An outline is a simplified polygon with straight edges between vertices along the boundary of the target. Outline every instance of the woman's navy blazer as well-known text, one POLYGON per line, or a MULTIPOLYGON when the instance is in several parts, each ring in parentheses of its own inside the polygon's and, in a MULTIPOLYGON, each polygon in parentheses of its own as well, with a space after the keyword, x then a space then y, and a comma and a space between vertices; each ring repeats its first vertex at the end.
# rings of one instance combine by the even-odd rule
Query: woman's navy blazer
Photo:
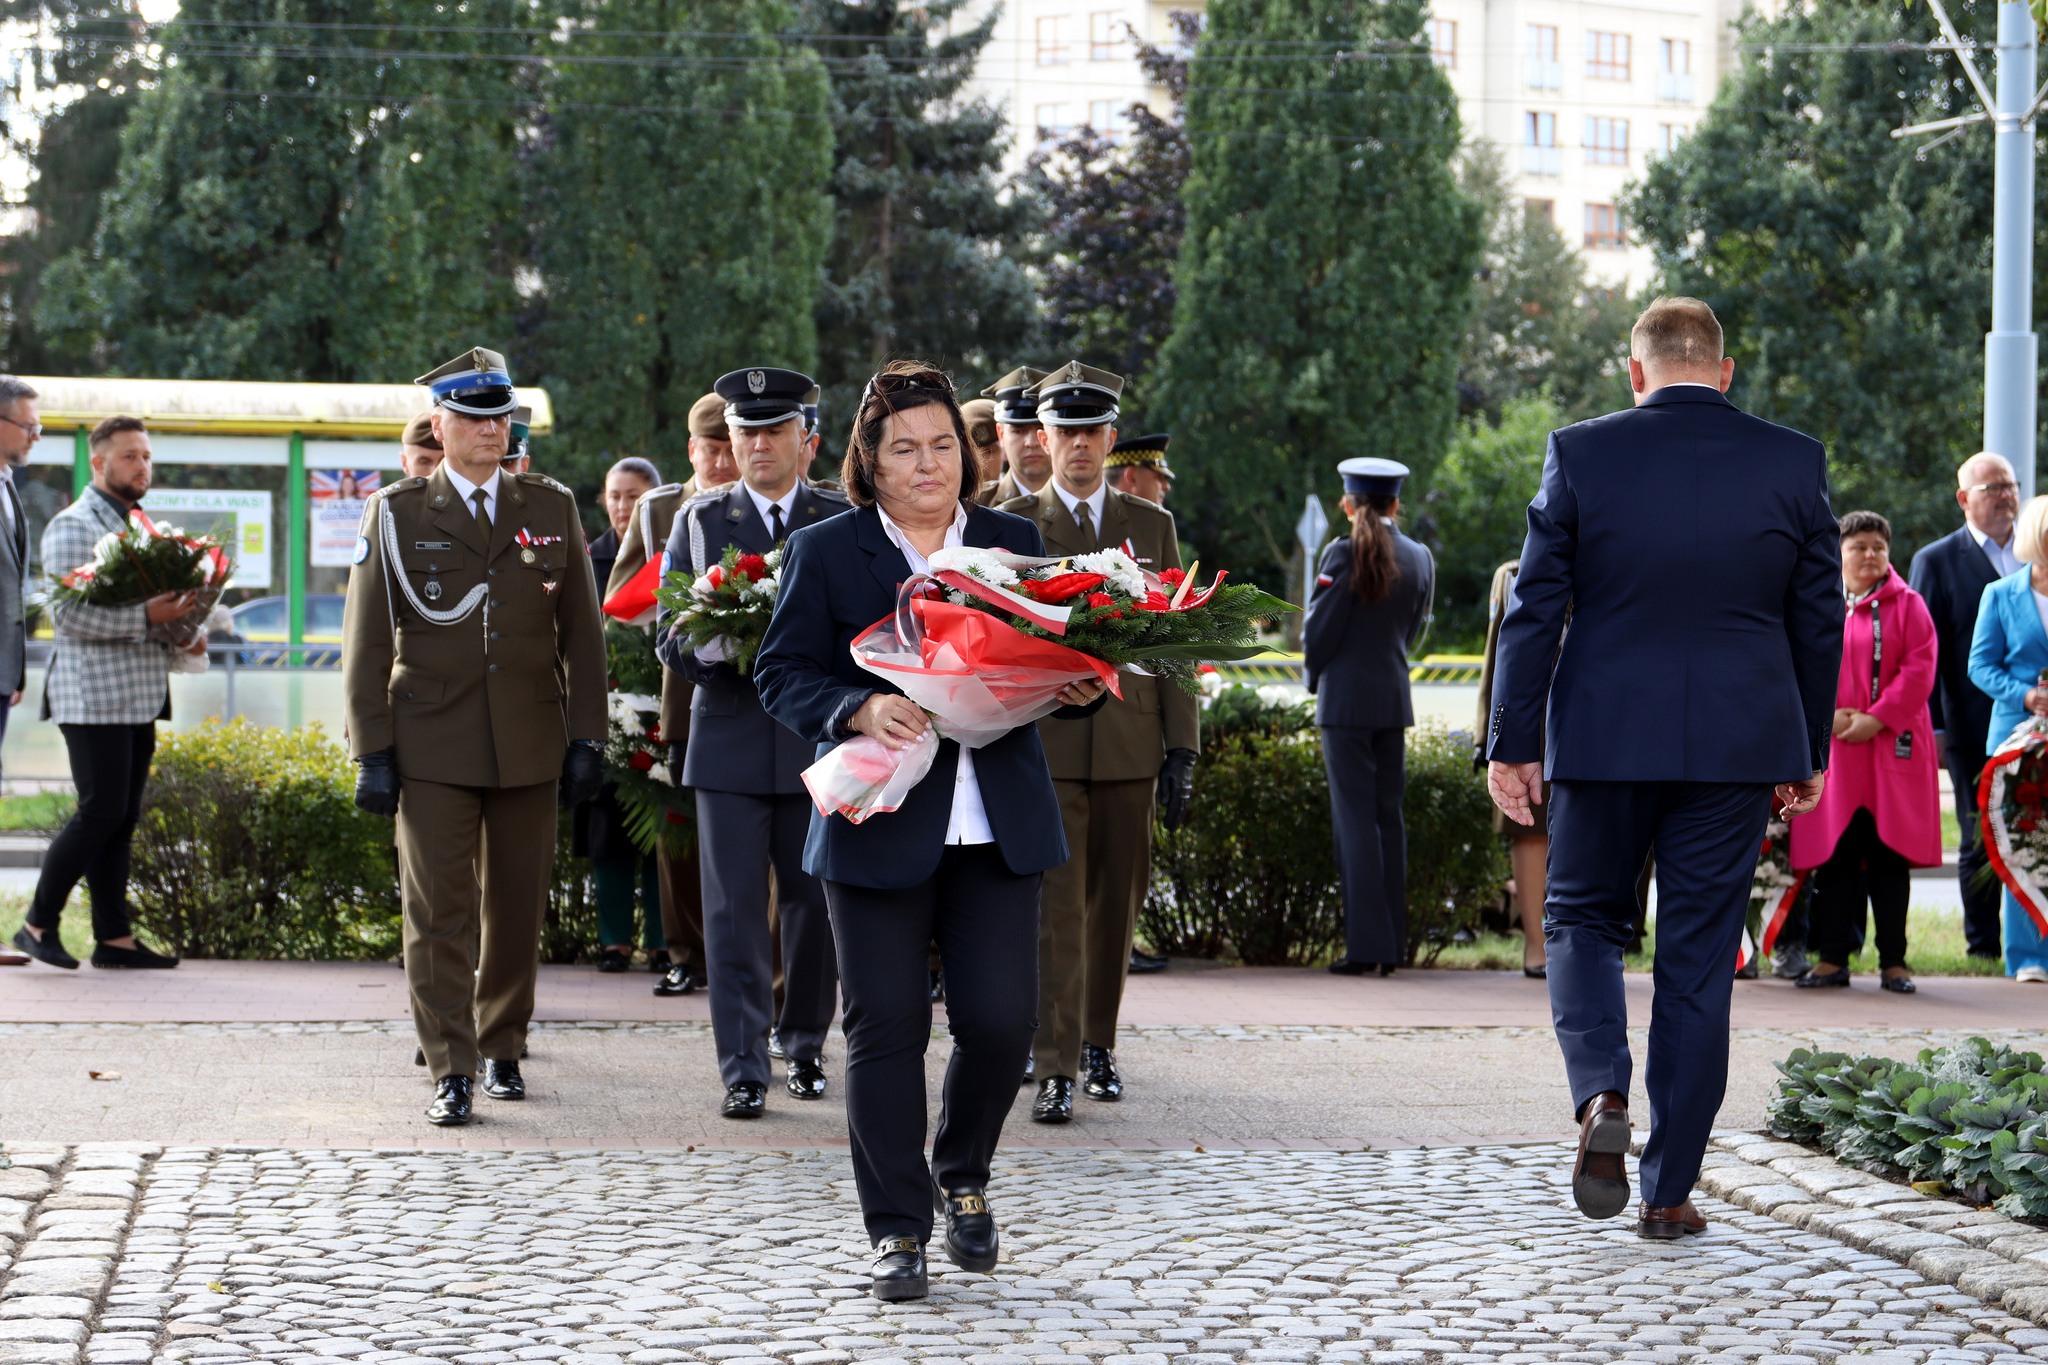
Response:
MULTIPOLYGON (((848 646, 859 633, 895 611, 898 586, 911 575, 907 560, 890 539, 874 507, 856 507, 852 513, 799 529, 787 540, 777 604, 753 669, 762 702, 776 721, 817 744, 820 757, 851 736, 845 724, 872 693, 901 690, 855 663, 848 646)), ((880 889, 911 888, 935 875, 949 822, 960 746, 943 740, 932 768, 898 810, 855 825, 840 815, 813 814, 803 860, 806 871, 828 880, 880 889)), ((974 753, 974 772, 1000 854, 1011 873, 1028 874, 1059 866, 1069 857, 1055 792, 1035 724, 1026 724, 974 753)), ((963 544, 1035 556, 1044 554, 1042 538, 1031 520, 976 505, 969 509, 963 544)), ((1086 714, 1094 706, 1061 712, 1086 714)))

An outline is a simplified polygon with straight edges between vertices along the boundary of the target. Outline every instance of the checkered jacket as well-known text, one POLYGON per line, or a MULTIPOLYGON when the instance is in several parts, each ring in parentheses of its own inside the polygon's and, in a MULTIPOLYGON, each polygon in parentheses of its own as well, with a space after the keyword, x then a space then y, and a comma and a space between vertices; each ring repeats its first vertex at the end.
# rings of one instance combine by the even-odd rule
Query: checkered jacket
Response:
MULTIPOLYGON (((169 716, 168 680, 169 646, 148 636, 146 610, 143 604, 115 607, 47 601, 57 640, 45 686, 42 716, 62 724, 142 724, 169 716)), ((50 520, 43 534, 40 553, 48 587, 59 576, 97 559, 97 544, 107 533, 121 531, 126 525, 125 509, 94 487, 89 489, 50 520)))

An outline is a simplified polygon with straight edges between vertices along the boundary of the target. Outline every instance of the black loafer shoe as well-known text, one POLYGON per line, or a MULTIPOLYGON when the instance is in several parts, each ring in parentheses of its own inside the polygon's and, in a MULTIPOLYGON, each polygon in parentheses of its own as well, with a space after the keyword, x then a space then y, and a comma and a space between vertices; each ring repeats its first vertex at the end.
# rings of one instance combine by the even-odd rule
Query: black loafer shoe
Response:
POLYGON ((1129 974, 1151 974, 1165 971, 1168 965, 1168 958, 1162 955, 1158 956, 1146 954, 1133 947, 1129 956, 1128 969, 1129 974))
POLYGON ((1917 988, 1913 980, 1906 976, 1882 976, 1880 982, 1881 988, 1887 991, 1904 994, 1916 994, 1917 988))
POLYGON ((945 1218, 945 1248, 948 1259, 963 1270, 985 1274, 993 1270, 998 1261, 999 1233, 981 1187, 966 1186, 950 1191, 943 1189, 934 1176, 933 1185, 934 1210, 945 1218))
POLYGON ((16 948, 31 957, 52 966, 75 971, 80 962, 63 948, 54 932, 47 932, 40 938, 32 935, 24 924, 14 936, 12 941, 16 948))
POLYGON ((926 1263, 922 1246, 913 1238, 890 1238, 877 1245, 871 1273, 871 1293, 875 1299, 888 1302, 913 1300, 927 1297, 929 1290, 926 1263))
POLYGON ((774 1060, 787 1060, 786 1050, 779 1037, 779 1030, 771 1028, 768 1035, 767 1046, 768 1055, 774 1060))
POLYGON ((118 947, 102 943, 95 946, 90 958, 91 966, 104 969, 169 969, 179 966, 178 957, 157 953, 139 945, 133 948, 118 947))
POLYGON ((526 1099, 526 1090, 517 1060, 504 1061, 485 1059, 482 1065, 482 1088, 484 1093, 493 1099, 505 1101, 518 1101, 526 1099))
POLYGON ((673 966, 653 985, 653 993, 657 996, 685 996, 699 989, 700 982, 692 971, 686 966, 673 966))
POLYGON ((465 1076, 448 1076, 437 1082, 435 1098, 425 1111, 428 1121, 438 1126, 461 1126, 470 1122, 472 1113, 472 1080, 465 1076))
POLYGON ((1035 1057, 1026 1058, 1023 1074, 1020 1081, 1020 1087, 1034 1085, 1036 1080, 1035 1057))
POLYGON ((825 1072, 820 1059, 793 1059, 788 1062, 786 1089, 794 1097, 801 1100, 819 1100, 825 1096, 827 1085, 825 1072))
POLYGON ((765 1099, 766 1087, 760 1084, 742 1082, 728 1087, 721 1109, 722 1116, 729 1119, 756 1119, 765 1112, 765 1099))
POLYGON ((1835 987, 1846 988, 1851 985, 1851 974, 1845 966, 1826 973, 1810 970, 1795 981, 1795 987, 1810 989, 1835 987))
POLYGON ((1377 970, 1378 964, 1345 959, 1329 964, 1327 970, 1332 974, 1343 976, 1361 976, 1370 974, 1377 970))
POLYGON ((1070 1122, 1073 1116, 1074 1080, 1066 1077, 1050 1077, 1041 1082, 1031 1113, 1031 1121, 1047 1124, 1064 1124, 1070 1122))
POLYGON ((601 952, 595 969, 602 973, 622 973, 628 971, 631 965, 631 956, 629 952, 615 949, 607 949, 601 952))
POLYGON ((1093 1100, 1111 1102, 1119 1101, 1123 1093, 1123 1085, 1111 1050, 1084 1043, 1082 1061, 1084 1073, 1083 1093, 1093 1100))

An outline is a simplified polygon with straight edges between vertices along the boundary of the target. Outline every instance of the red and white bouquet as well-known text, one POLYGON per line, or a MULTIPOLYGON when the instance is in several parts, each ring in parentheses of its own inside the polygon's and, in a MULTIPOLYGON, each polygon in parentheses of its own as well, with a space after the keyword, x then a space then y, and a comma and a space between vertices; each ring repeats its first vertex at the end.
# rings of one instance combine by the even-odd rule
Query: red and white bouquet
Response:
POLYGON ((197 592, 195 604, 183 617, 155 628, 155 634, 182 648, 198 638, 232 574, 234 564, 225 546, 212 536, 189 536, 178 527, 159 527, 138 509, 127 528, 104 535, 95 548, 95 560, 59 576, 47 594, 51 599, 111 607, 133 606, 165 593, 197 592))
POLYGON ((783 549, 780 545, 764 554, 742 552, 737 546, 728 546, 720 562, 698 576, 685 569, 670 572, 656 596, 660 606, 673 614, 672 629, 679 632, 701 659, 730 662, 742 675, 748 674, 771 617, 779 587, 783 549))
POLYGON ((1792 869, 1790 862, 1790 824, 1782 814, 1774 813, 1765 829, 1753 875, 1747 922, 1738 955, 1738 971, 1756 957, 1769 958, 1774 952, 1779 935, 1808 878, 1808 872, 1792 869))
POLYGON ((901 585, 896 613, 872 625, 850 644, 856 663, 893 684, 935 719, 918 740, 898 750, 859 734, 814 763, 803 776, 820 812, 843 815, 854 824, 896 809, 931 768, 941 738, 977 749, 1060 708, 1059 694, 1071 684, 1094 678, 1119 697, 1118 666, 1140 666, 1195 692, 1202 660, 1250 658, 1266 648, 1253 640, 1257 621, 1296 608, 1245 584, 1224 588, 1222 574, 1201 594, 1189 576, 1152 575, 1117 550, 1065 560, 1021 556, 991 549, 957 548, 932 555, 930 576, 916 575, 901 585))
MULTIPOLYGON (((1989 867, 2028 915, 2039 932, 2048 936, 2048 869, 2048 720, 2030 716, 1990 755, 1980 777, 1978 798, 1983 841, 1989 867)), ((2042 671, 2040 685, 2048 689, 2048 670, 2042 671)))

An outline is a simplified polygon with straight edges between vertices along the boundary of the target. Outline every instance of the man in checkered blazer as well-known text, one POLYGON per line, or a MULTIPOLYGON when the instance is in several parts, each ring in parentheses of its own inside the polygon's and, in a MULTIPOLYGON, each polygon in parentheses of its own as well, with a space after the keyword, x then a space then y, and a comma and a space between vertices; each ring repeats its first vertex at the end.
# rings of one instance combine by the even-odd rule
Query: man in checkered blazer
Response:
MULTIPOLYGON (((194 605, 194 593, 167 593, 121 608, 51 600, 49 607, 57 639, 45 686, 42 717, 57 721, 66 743, 78 796, 77 812, 50 843, 27 919, 14 938, 15 947, 50 965, 74 970, 80 963, 60 946, 58 931, 61 910, 81 878, 88 886, 94 935, 93 966, 109 968, 174 968, 178 960, 146 949, 133 936, 127 901, 130 838, 136 825, 156 740, 155 721, 170 717, 168 674, 172 649, 156 629, 183 616, 194 605)), ((41 543, 43 570, 52 580, 96 559, 100 540, 123 529, 152 482, 150 441, 142 418, 117 416, 104 419, 90 434, 92 482, 81 496, 49 521, 41 543)))

